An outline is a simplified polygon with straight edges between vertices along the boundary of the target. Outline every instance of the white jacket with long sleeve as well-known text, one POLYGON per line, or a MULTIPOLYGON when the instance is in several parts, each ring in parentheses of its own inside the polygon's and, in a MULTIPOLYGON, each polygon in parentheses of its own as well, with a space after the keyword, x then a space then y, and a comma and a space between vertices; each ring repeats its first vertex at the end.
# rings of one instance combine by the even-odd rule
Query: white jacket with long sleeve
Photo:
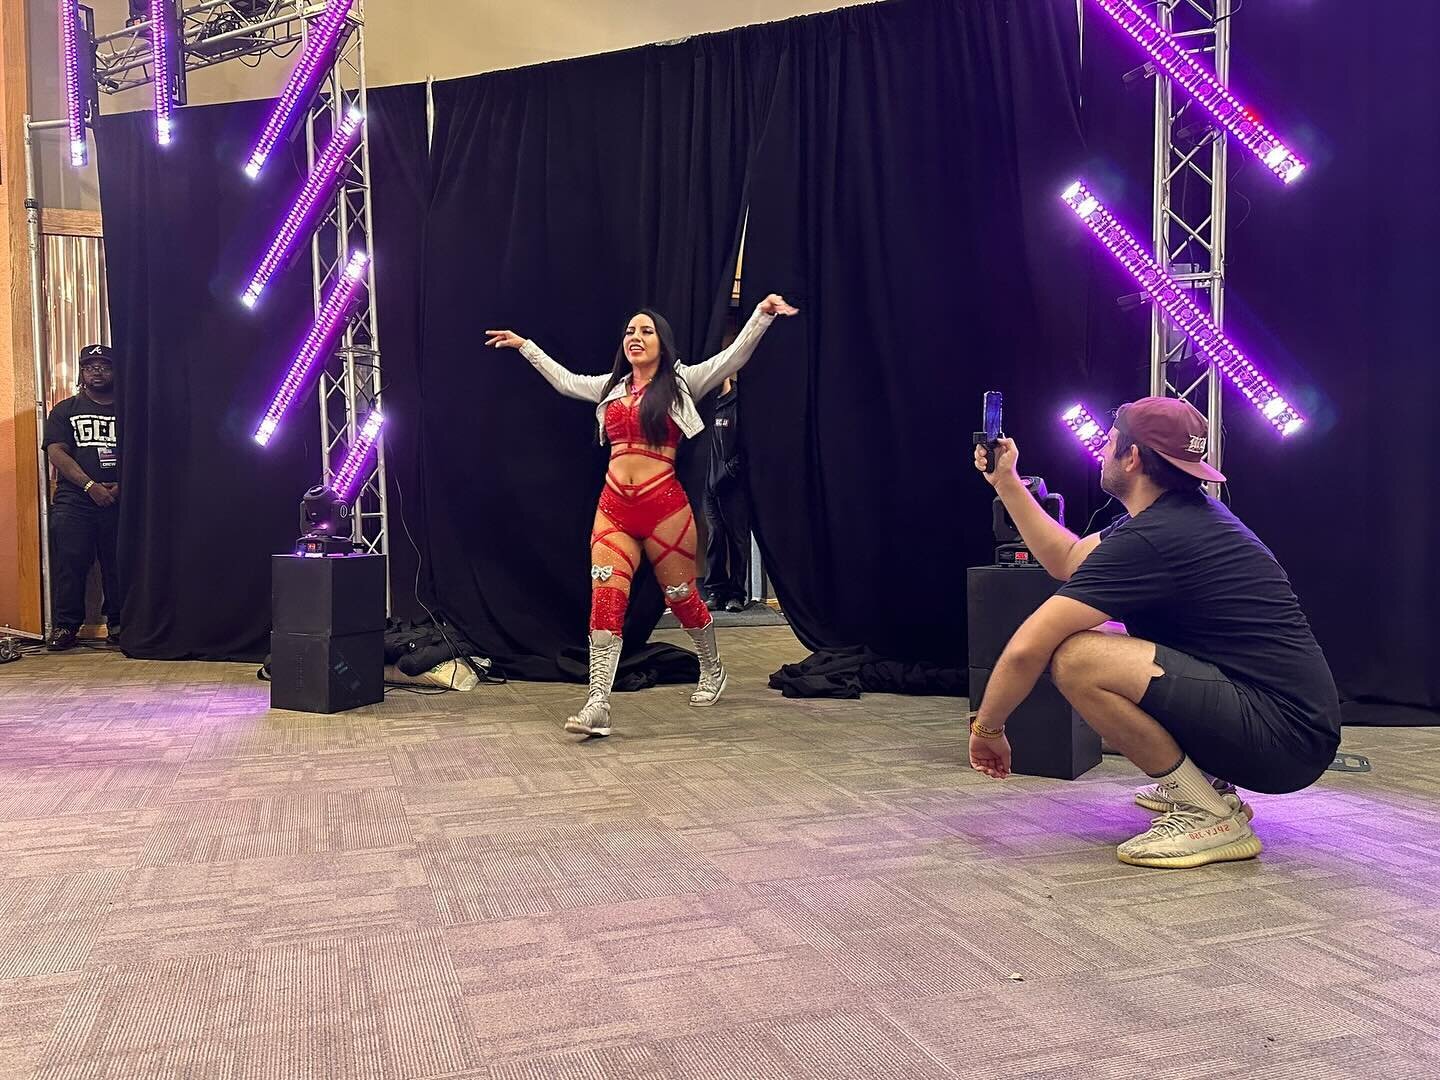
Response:
MULTIPOLYGON (((749 359, 775 316, 764 313, 758 307, 730 346, 709 360, 693 365, 676 362, 675 370, 679 380, 679 392, 670 411, 671 417, 686 438, 695 437, 704 427, 695 402, 742 368, 749 359)), ((526 340, 520 351, 557 391, 568 397, 596 403, 596 419, 602 445, 606 440, 604 421, 605 411, 610 402, 624 397, 629 394, 631 375, 626 374, 607 394, 604 389, 611 375, 580 375, 570 371, 550 357, 535 342, 526 340)))

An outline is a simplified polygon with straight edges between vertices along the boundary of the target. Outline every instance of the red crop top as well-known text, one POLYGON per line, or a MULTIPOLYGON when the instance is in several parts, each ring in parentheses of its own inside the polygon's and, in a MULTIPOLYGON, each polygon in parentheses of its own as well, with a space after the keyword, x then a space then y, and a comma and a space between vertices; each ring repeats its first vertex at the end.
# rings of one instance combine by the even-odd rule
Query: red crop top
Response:
MULTIPOLYGON (((624 398, 610 402, 605 413, 605 432, 612 445, 628 444, 650 445, 641 425, 640 416, 640 401, 644 393, 643 389, 639 396, 635 397, 633 405, 628 403, 624 398)), ((682 435, 673 418, 666 416, 667 433, 663 445, 669 448, 678 448, 682 435)))

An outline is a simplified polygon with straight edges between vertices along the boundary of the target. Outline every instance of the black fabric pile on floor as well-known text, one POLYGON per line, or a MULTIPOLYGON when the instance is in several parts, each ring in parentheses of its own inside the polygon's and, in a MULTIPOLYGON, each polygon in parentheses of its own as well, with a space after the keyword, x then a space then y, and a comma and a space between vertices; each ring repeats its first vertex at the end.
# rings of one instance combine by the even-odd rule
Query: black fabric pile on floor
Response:
POLYGON ((480 649, 456 628, 442 619, 438 622, 430 620, 418 622, 391 620, 384 634, 385 663, 396 667, 407 676, 419 676, 452 659, 458 659, 470 665, 483 678, 503 675, 494 669, 480 649), (478 658, 482 661, 478 666, 474 660, 478 658))
MULTIPOLYGON (((385 660, 408 675, 419 675, 457 656, 471 665, 485 682, 505 680, 588 683, 588 649, 565 649, 553 658, 520 655, 508 658, 502 664, 482 657, 478 667, 472 658, 483 656, 478 647, 443 615, 437 612, 438 621, 391 622, 385 634, 385 660)), ((637 691, 658 685, 693 683, 698 680, 699 670, 697 655, 672 645, 652 643, 624 652, 613 688, 619 692, 637 691)))
MULTIPOLYGON (((695 654, 669 644, 651 643, 623 655, 617 674, 614 689, 618 692, 638 691, 659 685, 695 683, 699 676, 699 664, 695 654)), ((559 654, 555 662, 561 673, 571 681, 583 683, 588 682, 588 654, 586 650, 568 649, 559 654)))
POLYGON ((859 698, 863 692, 962 697, 968 693, 968 672, 964 669, 943 667, 928 663, 909 663, 883 657, 864 647, 817 650, 803 662, 784 666, 770 676, 769 687, 780 690, 786 698, 859 698))

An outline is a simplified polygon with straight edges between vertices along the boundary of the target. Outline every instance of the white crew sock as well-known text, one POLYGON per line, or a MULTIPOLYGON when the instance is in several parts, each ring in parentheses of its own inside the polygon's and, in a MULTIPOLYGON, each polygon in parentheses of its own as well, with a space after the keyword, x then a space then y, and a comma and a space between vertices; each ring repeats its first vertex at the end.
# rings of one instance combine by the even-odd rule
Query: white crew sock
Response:
POLYGON ((1183 756, 1173 769, 1161 775, 1153 777, 1163 789, 1167 790, 1173 802, 1197 807, 1218 817, 1229 818, 1235 809, 1221 797, 1205 774, 1187 756, 1183 756))

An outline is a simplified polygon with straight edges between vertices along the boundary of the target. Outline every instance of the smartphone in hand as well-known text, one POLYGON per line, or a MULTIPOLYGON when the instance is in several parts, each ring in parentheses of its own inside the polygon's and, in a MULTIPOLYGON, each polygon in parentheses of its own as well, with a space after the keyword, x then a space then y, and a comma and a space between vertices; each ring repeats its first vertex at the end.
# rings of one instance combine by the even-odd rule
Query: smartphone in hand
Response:
POLYGON ((984 445, 987 452, 986 473, 995 472, 997 456, 996 450, 998 440, 1003 433, 1003 394, 999 391, 989 391, 984 394, 982 422, 984 430, 973 434, 973 445, 984 445))

